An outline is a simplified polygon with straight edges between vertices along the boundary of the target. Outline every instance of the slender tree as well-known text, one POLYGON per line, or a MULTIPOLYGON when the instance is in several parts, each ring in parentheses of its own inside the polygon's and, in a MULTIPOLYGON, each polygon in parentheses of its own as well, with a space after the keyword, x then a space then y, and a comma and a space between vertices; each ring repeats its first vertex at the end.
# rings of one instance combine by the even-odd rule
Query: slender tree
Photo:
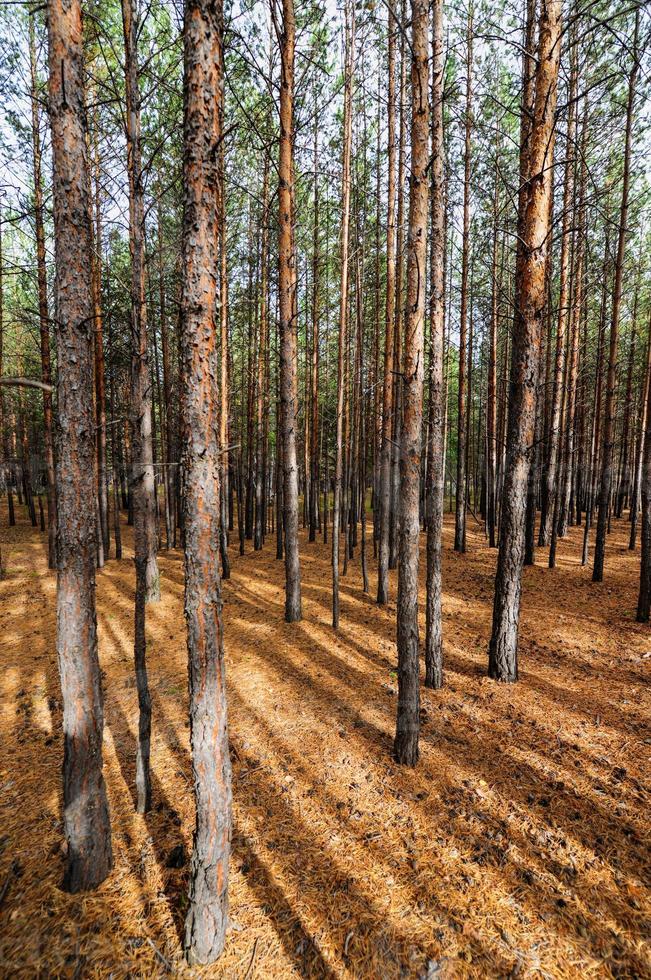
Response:
POLYGON ((296 303, 296 266, 294 244, 294 76, 296 29, 293 0, 282 0, 282 18, 279 24, 276 14, 276 0, 271 0, 275 27, 281 54, 279 181, 278 191, 279 211, 279 302, 280 324, 280 395, 283 483, 283 508, 285 571, 285 618, 288 623, 301 620, 301 583, 298 538, 298 469, 296 445, 297 415, 297 369, 296 360, 298 321, 296 303))
POLYGON ((640 584, 636 617, 638 622, 648 622, 651 615, 651 383, 649 383, 647 371, 643 458, 641 484, 642 507, 640 584))
POLYGON ((638 52, 639 8, 636 8, 633 48, 633 63, 629 75, 624 144, 624 153, 617 254, 615 262, 615 277, 610 328, 610 341, 603 429, 602 462, 592 582, 601 582, 603 578, 607 530, 612 478, 612 464, 615 422, 617 365, 619 329, 629 202, 630 163, 631 159, 635 92, 639 66, 638 52))
POLYGON ((427 255, 428 184, 427 171, 429 152, 429 80, 428 75, 429 41, 427 0, 412 0, 411 9, 411 86, 412 90, 411 161, 407 258, 407 285, 403 381, 403 415, 400 460, 400 506, 397 629, 398 663, 398 705, 394 755, 399 764, 414 765, 418 761, 419 720, 419 659, 418 588, 420 522, 419 515, 424 351, 425 290, 427 255))
MULTIPOLYGON (((542 505, 541 523, 539 545, 550 544, 555 509, 558 516, 557 491, 560 471, 559 460, 559 450, 562 433, 563 410, 566 400, 566 387, 563 383, 567 345, 567 327, 569 318, 570 272, 574 186, 576 117, 576 90, 578 81, 575 55, 573 51, 570 78, 570 91, 567 126, 562 220, 558 310, 551 415, 546 472, 542 505)), ((553 548, 551 559, 553 563, 553 548)))
POLYGON ((461 295, 458 371, 457 465, 456 470, 456 498, 454 551, 465 552, 466 548, 467 464, 467 442, 468 436, 466 420, 467 404, 467 347, 468 301, 469 297, 468 282, 470 247, 470 203, 472 112, 473 30, 473 5, 471 1, 468 10, 466 63, 466 81, 464 135, 464 172, 461 295))
POLYGON ((134 528, 134 557, 136 576, 135 605, 134 654, 139 707, 139 732, 136 766, 137 812, 146 813, 151 806, 150 748, 151 726, 151 704, 146 663, 146 603, 160 600, 160 585, 157 558, 157 514, 154 483, 152 424, 152 400, 147 337, 147 313, 145 292, 144 219, 144 193, 141 154, 141 125, 137 51, 138 25, 132 0, 122 0, 125 64, 127 161, 129 183, 129 238, 131 261, 131 411, 132 453, 131 494, 134 528))
POLYGON ((63 704, 64 761, 63 770, 63 824, 67 846, 63 886, 71 892, 94 888, 107 876, 113 864, 109 811, 102 769, 103 707, 97 643, 95 595, 96 505, 94 478, 95 439, 93 415, 93 391, 87 380, 93 377, 93 313, 91 275, 92 248, 84 94, 83 23, 79 0, 48 0, 49 79, 49 110, 52 138, 56 278, 55 295, 56 304, 55 329, 58 369, 57 394, 58 419, 56 466, 56 487, 58 514, 57 649, 63 704))
POLYGON ((492 632, 489 650, 489 675, 497 680, 512 682, 518 677, 517 655, 527 488, 534 439, 542 324, 546 299, 545 282, 546 255, 548 244, 554 123, 560 55, 561 0, 541 0, 533 117, 529 139, 527 182, 516 271, 515 315, 510 380, 510 409, 507 433, 505 480, 502 495, 500 537, 495 587, 492 632))
POLYGON ((434 0, 432 10, 432 57, 431 210, 429 407, 429 444, 427 478, 427 565, 426 594, 425 683, 427 687, 440 688, 443 682, 441 593, 442 588, 441 565, 441 544, 443 520, 445 455, 444 450, 444 348, 445 316, 445 224, 443 108, 444 88, 443 1, 434 0))
POLYGON ((388 11, 387 150, 388 163, 387 184, 386 296, 385 323, 384 376, 382 410, 382 425, 379 493, 379 534, 377 604, 385 604, 388 599, 389 542, 391 493, 391 462, 392 450, 391 431, 393 412, 393 357, 395 302, 395 179, 395 25, 391 4, 388 11))
MULTIPOLYGON (((46 255, 42 177, 42 164, 39 91, 37 72, 34 15, 29 16, 29 38, 33 164, 34 196, 39 316, 41 367, 41 378, 45 385, 52 385, 49 332, 50 324, 48 305, 46 255)), ((48 564, 51 569, 56 568, 56 505, 54 457, 52 393, 43 388, 43 424, 47 489, 48 535, 48 564)))
POLYGON ((184 545, 185 565, 185 608, 188 648, 191 736, 196 813, 190 883, 190 902, 186 920, 184 947, 189 964, 206 964, 216 959, 223 949, 228 922, 228 868, 231 832, 231 771, 228 744, 219 562, 220 483, 219 402, 219 357, 216 303, 219 262, 219 218, 217 196, 217 163, 215 150, 222 137, 217 95, 223 68, 223 10, 221 0, 187 0, 184 24, 184 170, 183 277, 181 305, 184 545))
POLYGON ((339 628, 339 549, 342 504, 342 487, 344 464, 344 423, 345 407, 344 400, 346 383, 344 373, 345 357, 348 340, 348 312, 350 185, 350 165, 352 134, 352 100, 354 33, 354 8, 348 0, 345 7, 346 27, 344 114, 341 207, 342 218, 341 229, 341 273, 338 348, 336 442, 336 450, 333 515, 332 556, 333 582, 333 628, 339 628))

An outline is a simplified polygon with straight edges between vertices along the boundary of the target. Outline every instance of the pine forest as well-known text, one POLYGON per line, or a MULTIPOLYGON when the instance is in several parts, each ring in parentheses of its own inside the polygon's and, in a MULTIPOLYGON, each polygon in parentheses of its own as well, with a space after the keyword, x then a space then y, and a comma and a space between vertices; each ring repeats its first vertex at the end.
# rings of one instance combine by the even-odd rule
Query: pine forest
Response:
POLYGON ((232 980, 392 980, 649 978, 651 969, 651 6, 641 0, 5 0, 0 8, 0 977, 11 978, 211 977, 232 980))

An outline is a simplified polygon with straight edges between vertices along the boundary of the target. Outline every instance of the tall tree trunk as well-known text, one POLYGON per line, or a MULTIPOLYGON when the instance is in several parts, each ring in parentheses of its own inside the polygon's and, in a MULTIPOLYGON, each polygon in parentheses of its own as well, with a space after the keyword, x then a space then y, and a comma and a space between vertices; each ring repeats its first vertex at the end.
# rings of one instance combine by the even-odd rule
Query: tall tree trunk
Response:
MULTIPOLYGON (((13 500, 11 492, 10 479, 7 465, 9 458, 5 426, 5 407, 3 386, 0 386, 0 445, 3 456, 0 474, 7 484, 8 511, 8 520, 9 526, 13 526, 15 522, 13 511, 13 500)), ((2 214, 0 208, 0 377, 3 377, 4 355, 4 282, 2 214)), ((0 580, 4 579, 6 572, 3 554, 0 548, 0 580)))
MULTIPOLYGON (((40 130, 40 118, 34 16, 29 16, 29 44, 30 64, 34 199, 40 338, 41 380, 47 385, 52 384, 51 370, 45 238, 43 211, 43 199, 41 165, 42 160, 40 130)), ((43 409, 44 441, 47 487, 48 533, 48 568, 56 569, 56 507, 52 396, 51 391, 43 389, 43 409)))
POLYGON ((458 406, 456 488, 455 533, 454 550, 463 553, 466 549, 466 485, 467 443, 468 435, 466 421, 467 386, 466 381, 466 357, 468 309, 468 283, 470 240, 470 194, 471 160, 472 105, 473 6, 471 1, 468 10, 466 70, 464 164, 463 219, 462 246, 461 299, 459 338, 458 385, 458 406))
POLYGON ((136 572, 134 654, 139 706, 139 734, 136 766, 137 810, 141 813, 147 812, 151 805, 150 749, 151 705, 146 666, 146 603, 160 600, 160 582, 156 555, 157 531, 152 432, 152 399, 147 340, 147 315, 145 295, 144 217, 144 196, 140 133, 140 100, 137 58, 138 25, 135 16, 132 0, 122 0, 125 59, 127 166, 129 178, 129 236, 131 259, 131 385, 132 453, 131 492, 133 504, 134 536, 134 559, 136 572))
POLYGON ((310 467, 309 520, 309 541, 315 542, 319 515, 319 329, 321 298, 320 271, 321 264, 320 257, 319 197, 318 176, 318 126, 317 115, 315 110, 314 131, 314 213, 312 275, 312 325, 310 374, 311 386, 310 396, 311 414, 309 463, 310 467))
POLYGON ((420 525, 419 512, 424 346, 425 286, 426 279, 428 196, 427 166, 429 154, 428 0, 411 0, 412 40, 411 86, 412 90, 411 163, 407 257, 407 291, 403 391, 404 410, 400 454, 400 506, 397 629, 398 663, 398 705, 394 754, 399 763, 414 766, 418 759, 419 717, 419 667, 418 582, 420 525))
POLYGON ((490 547, 494 548, 496 544, 497 464, 497 357, 499 310, 498 265, 498 234, 499 188, 498 146, 496 153, 493 204, 494 224, 492 250, 491 296, 488 378, 487 383, 487 413, 486 436, 487 458, 487 509, 486 522, 490 547))
MULTIPOLYGON (((169 373, 169 358, 167 328, 167 310, 163 245, 163 218, 162 209, 159 204, 157 215, 157 253, 161 349, 162 359, 156 353, 156 369, 161 425, 161 453, 165 499, 165 518, 166 546, 168 550, 174 546, 174 526, 175 510, 173 488, 170 479, 172 471, 172 457, 170 451, 171 441, 170 437, 171 415, 169 391, 167 385, 166 369, 169 373), (161 376, 161 359, 162 361, 162 379, 161 376)), ((157 344, 153 348, 157 353, 157 344)))
POLYGON ((618 489, 615 510, 615 516, 620 519, 628 497, 630 483, 629 464, 629 436, 633 406, 633 378, 635 362, 637 329, 637 318, 639 298, 639 273, 634 296, 627 374, 626 388, 620 445, 620 470, 618 482, 618 489))
POLYGON ((400 31, 400 75, 398 101, 399 107, 397 201, 396 232, 396 265, 393 357, 393 414, 391 434, 391 496, 389 530, 389 569, 397 568, 399 542, 399 501, 400 471, 399 460, 403 404, 402 399, 403 337, 403 313, 404 297, 403 284, 405 268, 404 257, 404 219, 407 125, 408 112, 407 101, 407 0, 401 0, 399 27, 400 31))
POLYGON ((633 63, 629 77, 621 200, 618 239, 610 332, 609 358, 605 400, 601 475, 599 497, 599 505, 592 581, 600 583, 603 579, 607 526, 612 480, 612 461, 615 430, 615 409, 619 324, 623 278, 623 271, 627 226, 631 152, 632 146, 633 114, 636 82, 639 69, 638 47, 639 13, 637 8, 636 13, 633 52, 633 63))
MULTIPOLYGON (((642 507, 640 584, 636 620, 640 622, 648 622, 651 614, 651 383, 649 383, 649 372, 647 367, 646 398, 644 432, 644 452, 641 485, 642 507)), ((649 342, 651 346, 651 335, 649 342)))
MULTIPOLYGON (((112 473, 113 520, 115 548, 115 560, 122 560, 122 547, 120 517, 120 501, 119 497, 120 491, 119 460, 118 446, 119 434, 115 413, 116 409, 115 394, 115 365, 109 374, 109 407, 111 422, 110 426, 112 473)), ((107 270, 107 302, 109 311, 108 322, 108 340, 109 350, 112 356, 114 349, 112 331, 110 280, 110 266, 107 270)))
MULTIPOLYGON (((567 333, 569 317, 570 293, 570 266, 573 231, 572 226, 574 195, 575 145, 576 125, 576 92, 578 79, 575 53, 573 49, 571 66, 567 130, 565 142, 565 169, 563 199, 558 316, 551 415, 541 523, 540 545, 551 544, 554 522, 554 514, 558 517, 559 505, 557 501, 561 464, 560 448, 563 429, 564 408, 567 398, 567 387, 563 383, 566 367, 567 333)), ((552 551, 556 548, 554 539, 552 551)))
POLYGON ((262 204, 261 253, 261 286, 259 323, 260 327, 257 380, 256 459, 255 516, 254 550, 260 550, 263 545, 265 527, 264 498, 264 491, 266 475, 265 428, 266 424, 265 407, 265 386, 267 379, 268 318, 267 307, 268 278, 267 274, 268 258, 268 218, 269 158, 265 150, 263 177, 262 204))
POLYGON ((285 621, 290 622, 301 620, 301 583, 298 538, 298 470, 296 444, 297 412, 297 373, 296 358, 298 321, 296 299, 296 270, 294 248, 294 165, 293 158, 294 136, 294 71, 296 30, 293 0, 282 0, 282 24, 275 23, 281 51, 279 186, 279 305, 281 342, 280 359, 280 400, 283 474, 283 507, 285 570, 285 621))
POLYGON ((388 9, 388 83, 387 106, 387 154, 388 158, 387 211, 385 336, 380 475, 378 573, 377 604, 386 604, 388 599, 389 537, 390 530, 392 433, 393 403, 393 356, 395 301, 395 180, 395 24, 391 7, 388 9))
POLYGON ((597 479, 601 426, 601 413, 603 378, 602 366, 607 309, 609 270, 609 221, 606 225, 604 255, 602 267, 602 281, 595 370, 595 384, 593 404, 593 424, 588 493, 582 555, 582 565, 587 564, 589 549, 589 537, 592 524, 593 511, 597 493, 597 479))
POLYGON ((84 96, 83 26, 79 0, 48 0, 49 77, 49 108, 52 136, 56 280, 56 312, 58 439, 56 462, 56 485, 58 518, 57 649, 63 704, 64 759, 63 770, 63 822, 67 848, 63 887, 72 892, 95 888, 107 876, 113 864, 109 810, 102 770, 103 704, 97 646, 95 594, 96 504, 94 481, 95 448, 92 387, 87 382, 93 375, 92 233, 91 229, 84 96))
POLYGON ((333 589, 333 628, 339 628, 339 549, 342 506, 342 493, 344 438, 343 432, 345 408, 344 401, 345 386, 344 361, 348 338, 347 322, 348 312, 350 187, 350 166, 352 131, 352 95, 355 27, 354 20, 354 8, 349 0, 345 2, 345 76, 343 138, 340 247, 341 251, 341 266, 336 414, 336 449, 333 518, 332 553, 333 589))
POLYGON ((430 302, 429 425, 429 444, 426 497, 427 533, 426 612, 425 662, 426 673, 425 687, 441 688, 443 681, 441 590, 441 545, 444 498, 444 373, 443 357, 445 322, 445 219, 443 107, 444 87, 443 0, 433 0, 432 45, 432 136, 430 302))
MULTIPOLYGON (((256 387, 255 354, 261 351, 257 342, 257 286, 258 236, 254 247, 253 224, 253 209, 252 202, 249 198, 248 282, 247 289, 247 326, 248 332, 246 376, 246 402, 242 398, 242 413, 246 403, 246 417, 242 425, 242 448, 246 442, 246 485, 242 487, 243 501, 244 532, 246 540, 251 540, 253 536, 254 498, 254 416, 253 411, 256 387)), ((244 358, 242 364, 242 376, 245 377, 244 358)), ((245 456, 243 447, 240 453, 243 462, 245 456)))
POLYGON ((231 834, 231 771, 228 742, 219 563, 220 484, 219 399, 219 352, 217 340, 216 304, 219 257, 219 211, 216 191, 218 166, 214 150, 222 135, 218 98, 219 80, 222 73, 223 0, 188 0, 185 11, 183 288, 181 306, 181 335, 183 374, 183 454, 185 593, 189 674, 191 736, 196 815, 190 882, 190 904, 186 918, 184 948, 190 965, 211 963, 222 953, 228 924, 228 870, 231 834))
POLYGON ((579 183, 579 198, 573 275, 572 304, 570 313, 567 384, 567 409, 565 427, 564 458, 561 472, 563 477, 559 484, 560 504, 556 528, 559 537, 565 536, 571 517, 571 497, 573 469, 575 464, 575 435, 577 408, 580 337, 583 306, 583 295, 585 247, 586 230, 585 223, 585 200, 587 169, 585 164, 587 124, 587 114, 583 122, 582 130, 581 161, 579 183))
MULTIPOLYGON (((229 395, 229 340, 228 317, 228 284, 225 151, 223 137, 218 146, 218 186, 220 262, 219 289, 220 333, 220 403, 219 424, 221 461, 220 504, 221 510, 220 533, 220 553, 222 565, 222 575, 224 579, 230 578, 230 563, 228 553, 228 530, 231 525, 230 514, 230 476, 229 423, 230 402, 229 395)), ((218 110, 220 114, 220 130, 223 134, 224 104, 224 83, 222 77, 218 81, 218 110)))
POLYGON ((630 516, 631 526, 629 542, 629 550, 634 550, 636 546, 638 514, 644 452, 644 445, 647 417, 647 406, 651 381, 651 310, 649 316, 649 324, 647 332, 646 361, 642 399, 640 414, 639 434, 637 438, 637 445, 631 501, 630 516))
POLYGON ((105 561, 109 557, 110 538, 108 509, 108 483, 106 459, 107 442, 106 421, 105 367, 104 352, 102 305, 102 235, 100 185, 100 170, 99 151, 97 145, 97 134, 95 132, 93 154, 94 200, 95 234, 94 239, 94 279, 93 292, 94 296, 95 356, 95 388, 97 431, 97 463, 98 507, 102 550, 105 561))
POLYGON ((524 544, 527 485, 533 450, 542 325, 546 299, 546 254, 548 246, 554 123, 560 53, 561 17, 561 0, 541 0, 534 108, 529 137, 526 190, 523 196, 524 209, 519 224, 521 228, 516 273, 515 315, 510 384, 510 410, 507 434, 506 466, 501 509, 500 540, 496 576, 492 631, 489 650, 489 675, 497 680, 511 682, 518 680, 517 650, 524 544))

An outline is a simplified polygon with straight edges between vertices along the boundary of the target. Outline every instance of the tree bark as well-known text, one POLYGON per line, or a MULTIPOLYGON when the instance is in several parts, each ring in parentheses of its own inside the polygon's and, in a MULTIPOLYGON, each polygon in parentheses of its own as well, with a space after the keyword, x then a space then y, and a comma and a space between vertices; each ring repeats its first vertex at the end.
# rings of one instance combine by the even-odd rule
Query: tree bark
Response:
POLYGON ((266 475, 266 458, 265 435, 266 428, 265 403, 265 386, 267 378, 268 317, 267 313, 268 289, 267 267, 268 263, 268 207, 269 159, 265 150, 263 177, 261 245, 261 292, 260 299, 258 367, 257 375, 256 470, 254 550, 260 550, 263 545, 265 529, 264 494, 266 475))
POLYGON ((487 480, 487 506, 486 523, 489 541, 489 547, 494 548, 496 543, 497 475, 497 362, 499 307, 498 268, 498 223, 499 201, 499 172, 496 153, 496 159, 493 204, 494 220, 492 250, 491 299, 488 373, 487 386, 487 415, 486 432, 487 464, 486 468, 487 480))
POLYGON ((441 571, 441 542, 443 522, 445 460, 444 455, 444 367, 443 363, 445 322, 445 214, 443 109, 444 87, 443 0, 434 0, 432 18, 432 143, 431 211, 430 308, 429 421, 429 443, 426 497, 427 535, 425 687, 440 688, 443 683, 442 628, 441 597, 442 584, 441 571))
POLYGON ((309 500, 309 542, 315 542, 319 518, 319 334, 319 329, 321 310, 321 287, 320 282, 321 270, 319 212, 320 208, 318 178, 318 125, 317 116, 315 111, 314 130, 314 213, 312 275, 312 325, 310 379, 311 383, 310 398, 311 414, 309 460, 310 469, 309 482, 310 487, 309 500))
POLYGON ((560 54, 561 0, 541 0, 534 108, 529 139, 526 188, 521 219, 520 251, 517 256, 515 314, 510 383, 510 410, 507 433, 506 463, 501 512, 500 539, 495 586, 492 632, 489 650, 489 676, 501 681, 514 682, 518 676, 517 653, 522 572, 523 566, 527 485, 534 441, 542 324, 545 306, 545 271, 549 229, 549 198, 552 188, 553 136, 560 54))
POLYGON ((632 143, 633 115, 636 81, 639 69, 638 44, 639 8, 636 12, 633 52, 633 63, 629 77, 621 200, 614 288, 613 295, 608 368, 605 399, 601 473, 597 527, 592 582, 601 582, 603 578, 607 527, 612 478, 612 462, 615 428, 615 413, 618 343, 619 324, 623 279, 623 272, 628 214, 628 199, 632 143))
POLYGON ((381 605, 388 602, 389 534, 391 495, 391 467, 392 447, 391 438, 393 410, 393 356, 395 301, 395 179, 395 25, 391 8, 388 10, 388 83, 387 106, 387 154, 388 158, 387 211, 385 336, 381 450, 379 492, 379 537, 377 603, 381 605))
MULTIPOLYGON (((43 210, 42 161, 40 130, 40 120, 34 16, 29 16, 29 43, 30 65, 34 195, 40 340, 41 376, 43 384, 51 386, 52 380, 50 351, 45 238, 43 210)), ((44 441, 47 487, 48 537, 48 568, 56 569, 56 504, 52 396, 51 391, 43 389, 43 400, 44 441)))
POLYGON ((231 771, 228 742, 220 575, 218 562, 220 513, 219 368, 218 327, 216 312, 217 282, 219 271, 219 221, 216 148, 222 136, 217 94, 222 68, 223 9, 221 0, 187 0, 185 12, 183 284, 181 306, 181 335, 183 378, 183 476, 185 596, 189 674, 191 736, 196 815, 184 949, 190 965, 211 963, 222 953, 228 922, 228 869, 231 834, 231 771))
MULTIPOLYGON (((636 620, 640 622, 648 622, 651 614, 651 384, 649 380, 649 371, 647 367, 646 397, 644 431, 644 454, 642 467, 641 490, 642 503, 641 526, 641 551, 640 584, 636 620)), ((651 335, 648 343, 651 348, 651 335)))
POLYGON ((296 30, 293 0, 282 0, 282 25, 276 25, 281 54, 279 187, 279 304, 281 347, 280 354, 280 394, 283 482, 283 507, 285 570, 285 620, 290 623, 302 619, 301 601, 301 583, 298 538, 298 470, 296 446, 297 406, 297 377, 296 358, 298 321, 296 305, 296 270, 294 248, 294 71, 296 30))
POLYGON ((646 361, 640 420, 634 471, 634 476, 631 499, 630 518, 631 525, 629 543, 629 550, 635 550, 636 544, 638 515, 644 453, 644 442, 646 429, 649 388, 651 384, 651 311, 650 311, 648 328, 647 332, 646 361))
POLYGON ((426 280, 428 196, 427 166, 429 153, 428 0, 411 0, 412 40, 411 84, 412 88, 411 164, 407 253, 407 284, 403 386, 403 413, 400 455, 400 506, 397 629, 398 663, 398 705, 394 755, 399 763, 414 766, 418 760, 419 718, 419 664, 418 583, 420 522, 419 513, 424 347, 425 284, 426 280))
POLYGON ((540 540, 540 546, 551 543, 554 515, 558 515, 557 493, 560 474, 560 450, 563 414, 567 392, 562 380, 566 371, 567 329, 569 314, 570 284, 570 268, 574 190, 574 162, 576 126, 576 103, 577 73, 575 56, 573 52, 572 59, 566 140, 566 148, 559 279, 559 300, 549 441, 545 475, 545 487, 542 504, 540 540))
POLYGON ((94 324, 95 352, 95 386, 97 433, 97 471, 99 516, 102 551, 104 560, 108 559, 110 543, 108 508, 108 484, 106 458, 107 442, 106 417, 105 368, 103 332, 102 301, 102 235, 100 185, 100 165, 98 143, 98 133, 95 131, 93 155, 94 211, 95 222, 93 276, 93 289, 95 320, 94 324))
POLYGON ((87 383, 93 375, 92 236, 90 218, 84 87, 83 28, 79 0, 48 0, 49 77, 49 108, 52 138, 56 279, 56 339, 58 360, 56 485, 58 512, 57 649, 63 704, 64 759, 63 770, 63 820, 67 849, 63 888, 73 892, 97 887, 113 866, 109 810, 102 770, 103 704, 97 646, 95 591, 96 509, 94 478, 95 447, 92 386, 87 383))
POLYGON ((151 386, 147 341, 147 316, 145 296, 144 231, 144 195, 140 138, 140 100, 137 58, 138 27, 133 7, 133 0, 122 0, 122 10, 125 56, 127 167, 129 179, 129 237, 131 260, 131 399, 132 453, 131 491, 134 527, 134 557, 136 577, 135 605, 134 655, 139 707, 139 734, 136 766, 137 811, 144 814, 151 808, 150 746, 151 724, 151 705, 146 666, 146 603, 160 600, 160 582, 156 555, 157 537, 152 435, 151 386))
POLYGON ((344 363, 348 334, 347 325, 348 309, 349 254, 350 182, 350 166, 352 131, 352 98, 354 43, 354 8, 348 0, 345 6, 345 75, 342 170, 340 252, 341 256, 340 304, 339 315, 337 389, 336 412, 336 448, 333 517, 332 556, 333 586, 332 608, 333 614, 333 628, 337 629, 339 625, 339 551, 342 499, 343 457, 343 430, 345 409, 344 400, 345 386, 344 363))
POLYGON ((461 553, 466 552, 466 474, 467 452, 466 402, 467 398, 466 383, 466 360, 468 305, 468 280, 470 245, 470 195, 471 161, 472 105, 473 7, 471 1, 468 10, 466 69, 463 211, 461 291, 458 374, 458 406, 455 529, 454 550, 461 553))

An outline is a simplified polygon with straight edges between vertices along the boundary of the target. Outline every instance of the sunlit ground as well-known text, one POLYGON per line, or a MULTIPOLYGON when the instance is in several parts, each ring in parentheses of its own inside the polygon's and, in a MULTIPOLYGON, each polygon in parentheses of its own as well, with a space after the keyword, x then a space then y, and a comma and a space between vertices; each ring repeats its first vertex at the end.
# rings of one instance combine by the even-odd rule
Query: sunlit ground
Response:
MULTIPOLYGON (((416 771, 397 768, 390 756, 396 703, 395 604, 379 610, 374 603, 375 566, 369 541, 370 596, 362 594, 358 553, 341 585, 341 630, 330 629, 330 549, 301 538, 304 621, 293 625, 283 623, 283 569, 270 536, 262 555, 231 548, 232 578, 223 588, 234 790, 234 831, 231 873, 231 932, 220 964, 192 974, 221 977, 639 977, 651 975, 649 872, 649 794, 651 634, 634 621, 640 555, 626 551, 628 525, 622 521, 609 538, 605 583, 595 586, 579 563, 581 528, 560 543, 558 568, 551 573, 541 552, 539 567, 526 570, 521 635, 521 683, 499 687, 485 676, 495 557, 474 525, 465 557, 451 553, 451 526, 446 526, 444 575, 445 691, 423 693, 421 761, 416 771)), ((46 568, 43 536, 26 524, 20 507, 18 527, 8 530, 5 511, 0 514, 2 549, 9 576, 0 586, 1 703, 0 816, 0 889, 8 883, 0 911, 0 972, 3 976, 146 977, 184 971, 179 938, 186 909, 187 862, 194 820, 188 738, 182 554, 160 553, 164 600, 148 609, 148 658, 153 699, 153 812, 144 818, 134 812, 134 768, 137 701, 132 672, 133 564, 128 551, 97 574, 98 615, 105 698, 105 770, 112 812, 115 870, 96 893, 70 897, 59 890, 62 863, 60 814, 61 708, 55 653, 54 576, 46 568)))

